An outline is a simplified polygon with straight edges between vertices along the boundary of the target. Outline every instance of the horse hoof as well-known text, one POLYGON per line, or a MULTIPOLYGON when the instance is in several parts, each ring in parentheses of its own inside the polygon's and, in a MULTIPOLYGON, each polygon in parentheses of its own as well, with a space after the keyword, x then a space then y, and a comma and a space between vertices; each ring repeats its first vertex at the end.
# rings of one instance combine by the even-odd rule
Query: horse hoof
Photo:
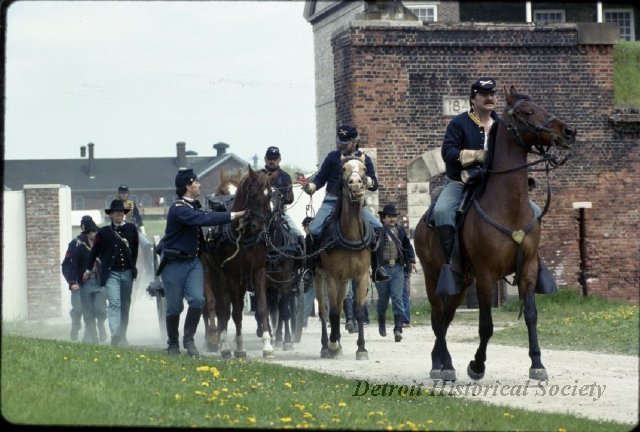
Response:
POLYGON ((275 358, 274 352, 272 351, 263 351, 263 358, 267 359, 271 359, 275 358))
POLYGON ((294 347, 293 343, 285 343, 282 345, 283 351, 291 351, 295 348, 294 347))
POLYGON ((332 356, 328 348, 322 348, 321 351, 321 358, 332 358, 332 356))
POLYGON ((452 382, 456 381, 456 373, 455 369, 442 369, 440 372, 440 379, 443 381, 452 381, 452 382))
POLYGON ((534 380, 543 381, 548 380, 548 376, 547 372, 545 368, 530 368, 529 373, 529 378, 534 380))
POLYGON ((231 352, 230 350, 226 350, 221 352, 221 357, 224 359, 229 359, 233 356, 231 356, 231 352))
POLYGON ((429 378, 433 380, 441 380, 442 378, 441 369, 432 369, 429 373, 429 378))
POLYGON ((367 360, 369 359, 367 351, 357 351, 356 354, 356 360, 367 360))
POLYGON ((479 380, 483 378, 484 376, 484 372, 476 373, 478 372, 473 371, 472 367, 471 366, 471 362, 470 362, 467 368, 467 373, 470 378, 474 380, 479 380))
POLYGON ((246 351, 234 351, 234 357, 237 358, 246 358, 247 356, 246 351))

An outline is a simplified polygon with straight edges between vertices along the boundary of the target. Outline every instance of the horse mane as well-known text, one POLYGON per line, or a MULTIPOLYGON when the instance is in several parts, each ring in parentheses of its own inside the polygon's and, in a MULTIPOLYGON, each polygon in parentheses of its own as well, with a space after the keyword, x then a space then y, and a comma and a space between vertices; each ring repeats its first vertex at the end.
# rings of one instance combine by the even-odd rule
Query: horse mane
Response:
POLYGON ((249 173, 247 174, 240 180, 232 208, 232 211, 236 211, 241 210, 250 206, 248 200, 249 188, 253 183, 257 183, 260 190, 262 190, 270 188, 270 180, 267 175, 258 171, 254 171, 250 169, 249 173))

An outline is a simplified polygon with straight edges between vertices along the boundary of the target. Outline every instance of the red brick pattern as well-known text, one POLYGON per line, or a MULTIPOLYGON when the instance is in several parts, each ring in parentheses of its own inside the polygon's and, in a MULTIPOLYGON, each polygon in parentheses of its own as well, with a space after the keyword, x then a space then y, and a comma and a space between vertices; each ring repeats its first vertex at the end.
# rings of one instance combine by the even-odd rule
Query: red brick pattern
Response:
MULTIPOLYGON (((417 27, 354 27, 335 36, 333 42, 335 60, 336 122, 357 124, 362 140, 362 147, 377 147, 377 167, 380 183, 379 202, 397 202, 402 213, 407 211, 406 166, 425 151, 441 146, 445 128, 450 118, 442 115, 442 96, 468 97, 470 82, 485 74, 496 78, 501 89, 513 86, 579 130, 571 161, 551 173, 552 199, 550 211, 544 219, 541 254, 554 273, 558 283, 579 287, 580 257, 578 239, 577 210, 572 209, 572 202, 591 201, 593 208, 585 210, 588 292, 637 303, 640 299, 640 241, 638 233, 640 192, 640 129, 637 122, 626 128, 616 126, 608 120, 613 113, 613 47, 609 45, 577 45, 577 29, 570 26, 554 29, 517 25, 497 25, 487 28, 465 23, 457 25, 440 25, 417 27)), ((543 207, 545 202, 546 182, 542 174, 535 173, 538 187, 532 198, 543 207)))

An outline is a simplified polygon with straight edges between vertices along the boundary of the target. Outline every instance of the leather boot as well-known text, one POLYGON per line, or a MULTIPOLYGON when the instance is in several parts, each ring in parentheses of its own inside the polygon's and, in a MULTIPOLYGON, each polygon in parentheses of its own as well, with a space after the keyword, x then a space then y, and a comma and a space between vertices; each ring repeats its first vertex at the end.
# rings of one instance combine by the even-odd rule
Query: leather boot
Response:
POLYGON ((458 280, 450 266, 450 261, 455 239, 455 228, 449 225, 435 226, 436 233, 441 245, 445 260, 445 264, 442 265, 436 289, 436 294, 441 296, 459 294, 462 290, 461 285, 461 281, 458 280))
POLYGON ((179 340, 179 325, 180 315, 166 315, 166 326, 168 338, 168 346, 167 351, 169 355, 180 355, 179 340))
POLYGON ((379 334, 383 337, 387 337, 386 328, 386 318, 385 314, 378 314, 378 316, 379 334))
MULTIPOLYGON (((315 255, 309 257, 304 260, 304 265, 305 269, 303 275, 303 280, 305 284, 311 285, 313 282, 315 269, 320 255, 315 255)), ((319 246, 319 239, 311 234, 307 234, 305 238, 306 252, 307 256, 314 254, 317 250, 319 246)))
POLYGON ((400 342, 402 339, 402 331, 403 317, 400 315, 394 315, 394 334, 395 342, 400 342))
POLYGON ((196 347, 194 342, 194 338, 202 313, 202 309, 189 307, 186 315, 184 327, 183 345, 186 350, 188 355, 192 357, 199 357, 199 353, 196 347))
POLYGON ((537 276, 537 280, 535 288, 535 293, 542 294, 552 294, 557 292, 558 288, 552 274, 546 265, 542 261, 539 257, 539 267, 537 276))

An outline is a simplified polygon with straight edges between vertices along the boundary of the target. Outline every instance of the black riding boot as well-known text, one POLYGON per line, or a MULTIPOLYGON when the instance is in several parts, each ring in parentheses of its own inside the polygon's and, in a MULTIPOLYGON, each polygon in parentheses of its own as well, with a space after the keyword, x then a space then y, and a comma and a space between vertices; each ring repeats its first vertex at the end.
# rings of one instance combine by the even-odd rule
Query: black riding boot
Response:
POLYGON ((400 315, 394 315, 394 334, 395 342, 400 342, 402 339, 402 331, 403 317, 400 315))
POLYGON ((552 294, 557 292, 558 288, 552 274, 546 265, 542 261, 539 257, 539 267, 537 276, 537 280, 535 288, 535 293, 542 294, 552 294))
MULTIPOLYGON (((304 260, 304 265, 305 269, 303 275, 303 280, 305 284, 312 284, 314 276, 315 269, 320 255, 314 255, 309 257, 304 260)), ((317 250, 319 246, 319 239, 311 234, 307 234, 305 239, 306 251, 307 256, 314 254, 317 250)))
POLYGON ((379 312, 378 317, 379 333, 382 337, 386 337, 387 336, 386 331, 386 318, 385 314, 380 314, 379 312))
POLYGON ((453 295, 461 292, 461 284, 454 275, 450 267, 450 261, 455 239, 455 227, 448 225, 444 225, 440 226, 436 226, 435 228, 437 236, 440 242, 445 259, 445 264, 442 265, 435 294, 442 295, 453 295))
POLYGON ((186 350, 188 355, 192 357, 199 357, 199 353, 195 345, 194 340, 194 336, 200 320, 202 313, 202 309, 189 307, 186 315, 184 327, 183 345, 186 350))
POLYGON ((180 315, 166 315, 166 326, 168 338, 168 346, 167 351, 169 355, 180 355, 179 340, 179 327, 180 315))

